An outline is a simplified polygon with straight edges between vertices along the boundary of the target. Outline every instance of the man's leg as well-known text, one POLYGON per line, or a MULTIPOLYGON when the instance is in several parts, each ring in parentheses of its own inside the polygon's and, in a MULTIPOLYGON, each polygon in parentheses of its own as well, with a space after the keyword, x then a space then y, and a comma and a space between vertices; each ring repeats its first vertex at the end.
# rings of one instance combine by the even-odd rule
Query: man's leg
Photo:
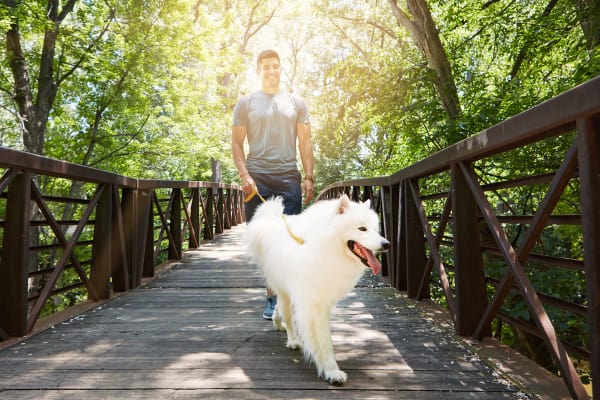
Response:
POLYGON ((280 194, 284 200, 284 214, 291 215, 301 214, 302 208, 302 196, 301 177, 299 172, 294 172, 282 180, 283 188, 280 194))
MULTIPOLYGON (((262 197, 266 199, 274 195, 269 186, 269 175, 256 174, 253 178, 256 184, 258 192, 262 197)), ((271 289, 267 287, 266 291, 267 297, 264 311, 263 312, 262 317, 267 320, 272 320, 277 300, 275 293, 271 289)), ((254 215, 257 208, 262 202, 261 198, 256 195, 247 203, 245 203, 246 221, 249 222, 254 215)))
MULTIPOLYGON (((284 201, 284 213, 290 215, 299 214, 302 210, 302 201, 301 176, 299 172, 292 172, 292 173, 280 176, 267 174, 256 174, 253 178, 256 183, 258 191, 264 199, 275 196, 281 196, 284 201)), ((266 305, 262 315, 265 320, 272 320, 273 315, 277 301, 276 295, 268 286, 266 292, 267 294, 266 305)), ((246 207, 246 217, 248 222, 253 215, 256 209, 261 203, 260 197, 256 196, 247 204, 247 208, 251 202, 254 207, 249 211, 246 207)))

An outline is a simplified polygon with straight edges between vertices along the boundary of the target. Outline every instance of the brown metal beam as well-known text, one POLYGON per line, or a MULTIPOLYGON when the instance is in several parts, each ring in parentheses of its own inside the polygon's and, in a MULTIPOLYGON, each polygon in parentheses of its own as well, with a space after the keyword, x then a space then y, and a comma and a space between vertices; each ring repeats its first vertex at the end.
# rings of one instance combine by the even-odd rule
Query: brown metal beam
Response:
MULTIPOLYGON (((469 188, 466 178, 458 165, 453 164, 451 168, 452 188, 452 208, 454 243, 455 284, 456 300, 456 332, 462 336, 469 336, 473 334, 481 317, 484 313, 488 302, 484 269, 481 250, 481 243, 479 227, 477 216, 477 204, 469 188)), ((483 327, 487 335, 491 332, 489 324, 483 327)))
POLYGON ((0 261, 0 329, 10 336, 23 336, 27 331, 27 285, 29 254, 29 231, 31 187, 31 175, 28 172, 13 174, 9 186, 5 213, 6 217, 2 246, 3 252, 0 261))
POLYGON ((593 119, 578 119, 577 124, 579 151, 579 171, 581 182, 581 199, 583 210, 584 261, 586 274, 587 298, 588 307, 590 311, 588 320, 591 355, 590 359, 592 367, 592 389, 595 396, 600 396, 600 205, 600 115, 593 119))
POLYGON ((494 212, 478 182, 476 176, 472 170, 466 167, 463 163, 459 163, 468 184, 490 228, 491 233, 501 250, 512 274, 512 277, 516 282, 532 316, 540 330, 561 373, 573 397, 577 399, 590 399, 564 347, 558 337, 550 319, 536 293, 524 270, 517 254, 507 237, 500 223, 495 216, 494 212))

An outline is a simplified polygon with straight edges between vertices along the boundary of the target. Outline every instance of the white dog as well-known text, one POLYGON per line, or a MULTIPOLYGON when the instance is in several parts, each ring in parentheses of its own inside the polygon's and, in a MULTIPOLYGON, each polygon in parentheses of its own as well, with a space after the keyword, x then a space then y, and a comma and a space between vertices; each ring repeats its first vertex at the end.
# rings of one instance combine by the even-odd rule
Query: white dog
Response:
POLYGON ((266 201, 257 210, 247 228, 248 238, 248 254, 261 268, 267 284, 277 295, 278 299, 273 321, 278 330, 287 329, 287 347, 293 349, 302 347, 306 359, 314 361, 320 378, 335 384, 343 384, 347 378, 346 373, 339 369, 334 354, 329 325, 331 308, 354 287, 368 266, 374 274, 378 274, 382 266, 372 252, 387 250, 389 242, 379 234, 379 222, 377 214, 370 208, 370 200, 363 203, 352 202, 345 195, 338 199, 318 202, 306 209, 302 214, 293 216, 283 215, 283 203, 281 198, 266 201))

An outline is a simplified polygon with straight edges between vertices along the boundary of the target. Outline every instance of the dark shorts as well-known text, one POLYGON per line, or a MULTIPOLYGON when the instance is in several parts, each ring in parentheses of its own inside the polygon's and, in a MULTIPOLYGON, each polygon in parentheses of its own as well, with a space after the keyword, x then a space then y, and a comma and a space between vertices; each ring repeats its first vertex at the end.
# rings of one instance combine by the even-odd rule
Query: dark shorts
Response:
MULTIPOLYGON (((284 213, 290 215, 299 214, 302 210, 302 199, 301 176, 300 171, 291 171, 291 172, 276 174, 259 174, 253 173, 251 175, 255 182, 259 193, 266 199, 279 196, 283 198, 284 208, 284 213)), ((254 214, 256 209, 262 202, 259 196, 254 196, 249 202, 245 203, 245 207, 246 221, 250 221, 254 214)))

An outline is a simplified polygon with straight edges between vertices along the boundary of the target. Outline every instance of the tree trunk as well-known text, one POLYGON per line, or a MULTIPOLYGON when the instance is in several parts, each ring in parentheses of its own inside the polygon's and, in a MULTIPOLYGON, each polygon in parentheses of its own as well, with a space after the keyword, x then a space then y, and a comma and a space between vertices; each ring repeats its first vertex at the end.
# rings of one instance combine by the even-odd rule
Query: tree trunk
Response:
MULTIPOLYGON (((6 35, 6 42, 7 54, 14 81, 15 101, 18 112, 25 151, 43 155, 44 145, 44 140, 48 118, 58 89, 58 80, 55 76, 54 66, 55 51, 60 25, 68 13, 72 11, 76 0, 69 0, 59 13, 59 0, 48 0, 46 17, 49 21, 45 32, 41 54, 39 76, 37 77, 38 87, 37 96, 34 103, 34 97, 29 75, 29 71, 21 43, 18 16, 13 22, 6 35)), ((18 15, 16 2, 12 0, 5 0, 1 3, 11 9, 14 14, 18 15)))
POLYGON ((600 3, 596 0, 574 0, 574 3, 582 30, 586 39, 588 50, 591 51, 600 45, 600 3))
POLYGON ((398 24, 408 30, 413 40, 426 59, 429 66, 435 73, 435 77, 434 84, 444 108, 447 112, 451 120, 457 120, 460 114, 460 104, 454 80, 447 55, 441 41, 430 11, 428 6, 425 0, 407 0, 407 5, 411 15, 406 14, 398 5, 397 0, 389 0, 394 15, 398 24))
MULTIPOLYGON (((533 46, 536 39, 540 39, 535 35, 528 38, 525 42, 523 46, 515 58, 510 74, 511 80, 516 78, 519 72, 521 67, 527 56, 529 49, 533 46)), ((558 0, 550 0, 545 9, 541 15, 541 20, 548 17, 553 9, 557 5, 558 0)))
POLYGON ((22 133, 25 150, 39 154, 41 154, 39 142, 34 139, 38 136, 33 134, 35 124, 31 123, 36 119, 36 108, 33 102, 31 90, 29 74, 21 44, 18 24, 14 23, 7 32, 6 37, 6 41, 7 53, 11 70, 13 74, 14 84, 14 99, 17 107, 19 119, 19 124, 22 133))

